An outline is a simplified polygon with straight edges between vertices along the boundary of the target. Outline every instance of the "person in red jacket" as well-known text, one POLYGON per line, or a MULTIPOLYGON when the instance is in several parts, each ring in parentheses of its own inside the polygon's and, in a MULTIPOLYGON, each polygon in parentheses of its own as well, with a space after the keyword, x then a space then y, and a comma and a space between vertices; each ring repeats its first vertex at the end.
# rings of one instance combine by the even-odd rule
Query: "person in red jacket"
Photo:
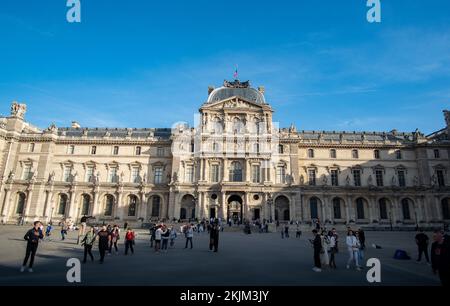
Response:
POLYGON ((128 253, 128 249, 130 249, 132 254, 134 254, 134 249, 133 247, 135 239, 135 235, 134 230, 133 232, 131 228, 128 228, 126 233, 125 236, 125 255, 129 254, 128 253))

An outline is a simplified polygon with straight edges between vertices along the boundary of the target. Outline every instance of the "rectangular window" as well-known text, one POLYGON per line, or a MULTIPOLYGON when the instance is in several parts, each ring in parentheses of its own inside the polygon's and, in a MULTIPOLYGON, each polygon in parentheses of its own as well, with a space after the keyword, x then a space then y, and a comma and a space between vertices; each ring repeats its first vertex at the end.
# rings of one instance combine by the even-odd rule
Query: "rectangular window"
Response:
POLYGON ((383 170, 377 170, 375 171, 376 179, 376 183, 378 187, 380 187, 384 186, 383 175, 383 170))
POLYGON ((138 145, 135 149, 135 155, 139 155, 137 156, 141 155, 141 147, 139 146, 138 145))
POLYGON ((438 183, 439 187, 444 187, 445 185, 444 175, 444 171, 442 170, 437 170, 436 173, 438 183))
POLYGON ((376 159, 380 159, 380 151, 378 150, 374 150, 374 158, 376 159))
POLYGON ((23 180, 27 180, 31 178, 31 165, 24 165, 22 177, 23 180))
POLYGON ((137 167, 133 167, 131 171, 131 182, 134 183, 140 183, 140 169, 137 167))
POLYGON ((339 186, 338 177, 338 170, 331 170, 331 180, 332 186, 339 186))
POLYGON ((160 184, 162 183, 162 179, 163 171, 162 167, 156 167, 154 170, 154 183, 156 184, 160 184))
POLYGON ((281 184, 285 184, 286 182, 286 171, 284 166, 278 166, 277 169, 276 175, 277 183, 281 184))
POLYGON ((97 147, 96 146, 92 146, 91 149, 91 154, 94 155, 96 154, 97 147))
POLYGON ((211 182, 215 183, 219 182, 219 165, 217 164, 213 164, 211 167, 211 182))
POLYGON ((399 186, 401 187, 405 187, 406 185, 405 171, 401 170, 398 171, 398 176, 399 186))
POLYGON ((260 183, 260 179, 261 175, 260 166, 258 165, 252 165, 252 182, 255 183, 260 183))
POLYGON ((436 158, 436 159, 440 158, 440 153, 439 149, 435 149, 434 152, 434 158, 436 158))
POLYGON ((94 168, 92 167, 88 167, 86 170, 86 176, 85 181, 88 182, 93 182, 94 174, 94 168))
POLYGON ((33 153, 35 148, 35 144, 34 143, 30 143, 28 147, 28 152, 33 153))
POLYGON ((316 171, 312 169, 308 170, 308 179, 309 185, 314 186, 316 185, 316 171))
POLYGON ((70 182, 71 176, 71 168, 69 167, 65 167, 64 170, 63 177, 63 181, 66 182, 70 182))
POLYGON ((361 170, 353 170, 353 176, 354 182, 354 186, 359 187, 361 186, 361 170))
POLYGON ((119 153, 119 146, 114 146, 113 151, 113 155, 118 155, 119 153))
POLYGON ((157 150, 157 156, 160 157, 164 156, 164 148, 162 147, 158 147, 157 150))
POLYGON ((108 182, 112 183, 116 183, 118 180, 118 174, 117 176, 118 169, 114 167, 115 168, 110 168, 109 172, 108 181, 108 182))
POLYGON ((74 154, 75 146, 73 145, 69 145, 68 147, 67 154, 72 155, 74 154))
POLYGON ((192 165, 188 165, 186 168, 186 182, 193 183, 194 181, 194 167, 192 165))

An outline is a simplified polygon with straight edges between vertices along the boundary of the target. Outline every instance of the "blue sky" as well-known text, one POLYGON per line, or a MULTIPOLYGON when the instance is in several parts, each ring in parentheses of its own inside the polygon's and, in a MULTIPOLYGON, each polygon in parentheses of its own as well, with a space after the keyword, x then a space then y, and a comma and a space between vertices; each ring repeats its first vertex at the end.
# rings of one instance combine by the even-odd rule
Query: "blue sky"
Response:
POLYGON ((192 124, 195 112, 206 99, 208 85, 220 86, 224 79, 232 79, 235 64, 239 65, 240 80, 251 80, 252 86, 266 86, 266 99, 275 109, 274 119, 284 128, 294 122, 300 130, 352 130, 385 131, 396 129, 409 132, 418 128, 426 134, 445 127, 442 110, 450 107, 450 0, 382 0, 382 23, 370 25, 366 20, 366 0, 232 1, 198 0, 193 1, 103 0, 82 0, 82 21, 79 25, 66 23, 66 0, 31 1, 19 0, 1 0, 0 7, 0 114, 8 115, 10 101, 17 100, 28 104, 27 120, 43 129, 53 122, 58 126, 69 126, 72 120, 78 120, 83 127, 170 127, 174 122, 187 121, 192 124))

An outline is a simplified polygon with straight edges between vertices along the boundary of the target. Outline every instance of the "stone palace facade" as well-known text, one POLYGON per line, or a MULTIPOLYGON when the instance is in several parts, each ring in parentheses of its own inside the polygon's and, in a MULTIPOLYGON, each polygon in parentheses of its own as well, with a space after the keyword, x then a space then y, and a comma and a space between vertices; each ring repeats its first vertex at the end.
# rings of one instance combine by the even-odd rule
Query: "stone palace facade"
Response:
POLYGON ((280 128, 272 121, 273 109, 265 100, 263 87, 252 88, 248 82, 225 82, 221 88, 209 88, 207 101, 201 106, 194 129, 182 123, 167 129, 150 128, 134 129, 104 128, 83 128, 75 121, 70 128, 52 126, 42 130, 25 121, 26 105, 13 102, 10 117, 0 118, 0 210, 2 223, 16 223, 21 216, 28 223, 36 219, 58 221, 64 218, 78 219, 84 215, 93 215, 99 221, 140 225, 154 219, 181 219, 217 217, 221 218, 299 221, 306 225, 316 218, 330 224, 353 224, 380 227, 436 226, 450 221, 450 111, 444 111, 444 128, 427 136, 417 131, 411 133, 397 132, 299 131, 293 124, 288 128, 280 128))

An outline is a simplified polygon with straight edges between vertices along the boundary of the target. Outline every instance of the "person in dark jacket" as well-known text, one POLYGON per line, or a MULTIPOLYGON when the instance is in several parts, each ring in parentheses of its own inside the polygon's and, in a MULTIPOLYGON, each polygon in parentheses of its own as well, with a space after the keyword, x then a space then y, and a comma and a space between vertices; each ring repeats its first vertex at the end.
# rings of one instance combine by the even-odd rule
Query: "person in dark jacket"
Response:
POLYGON ((109 243, 110 245, 111 238, 110 234, 107 229, 106 226, 102 226, 102 229, 97 233, 99 244, 98 244, 100 256, 100 263, 103 263, 106 252, 109 248, 109 243))
POLYGON ((317 272, 321 272, 321 266, 320 253, 322 249, 322 244, 320 235, 319 235, 317 230, 314 229, 312 232, 314 236, 314 238, 313 240, 309 240, 312 242, 314 251, 314 266, 313 271, 317 272))
POLYGON ((81 241, 81 245, 84 246, 84 252, 83 263, 86 263, 88 253, 92 261, 94 261, 94 257, 92 253, 92 248, 96 238, 96 235, 92 226, 87 232, 84 237, 81 241))
POLYGON ((425 258, 428 264, 430 262, 428 254, 428 248, 429 240, 428 236, 424 233, 422 229, 420 229, 419 233, 415 236, 415 240, 418 247, 418 257, 417 262, 420 262, 422 257, 422 252, 425 256, 425 258))
POLYGON ((22 272, 24 272, 28 261, 28 259, 30 259, 28 271, 33 273, 33 269, 32 269, 34 261, 34 258, 38 247, 39 241, 39 240, 44 238, 41 228, 40 230, 41 225, 41 221, 36 221, 34 222, 34 226, 32 229, 28 230, 23 239, 27 241, 26 253, 22 266, 20 270, 22 272))
POLYGON ((209 246, 210 250, 213 250, 214 247, 214 252, 218 252, 218 246, 219 234, 220 230, 219 226, 217 222, 215 222, 211 224, 210 231, 210 242, 209 246))
POLYGON ((450 235, 444 235, 443 231, 435 231, 435 240, 431 247, 431 257, 432 267, 433 273, 438 274, 441 282, 442 286, 449 287, 450 285, 450 235))

